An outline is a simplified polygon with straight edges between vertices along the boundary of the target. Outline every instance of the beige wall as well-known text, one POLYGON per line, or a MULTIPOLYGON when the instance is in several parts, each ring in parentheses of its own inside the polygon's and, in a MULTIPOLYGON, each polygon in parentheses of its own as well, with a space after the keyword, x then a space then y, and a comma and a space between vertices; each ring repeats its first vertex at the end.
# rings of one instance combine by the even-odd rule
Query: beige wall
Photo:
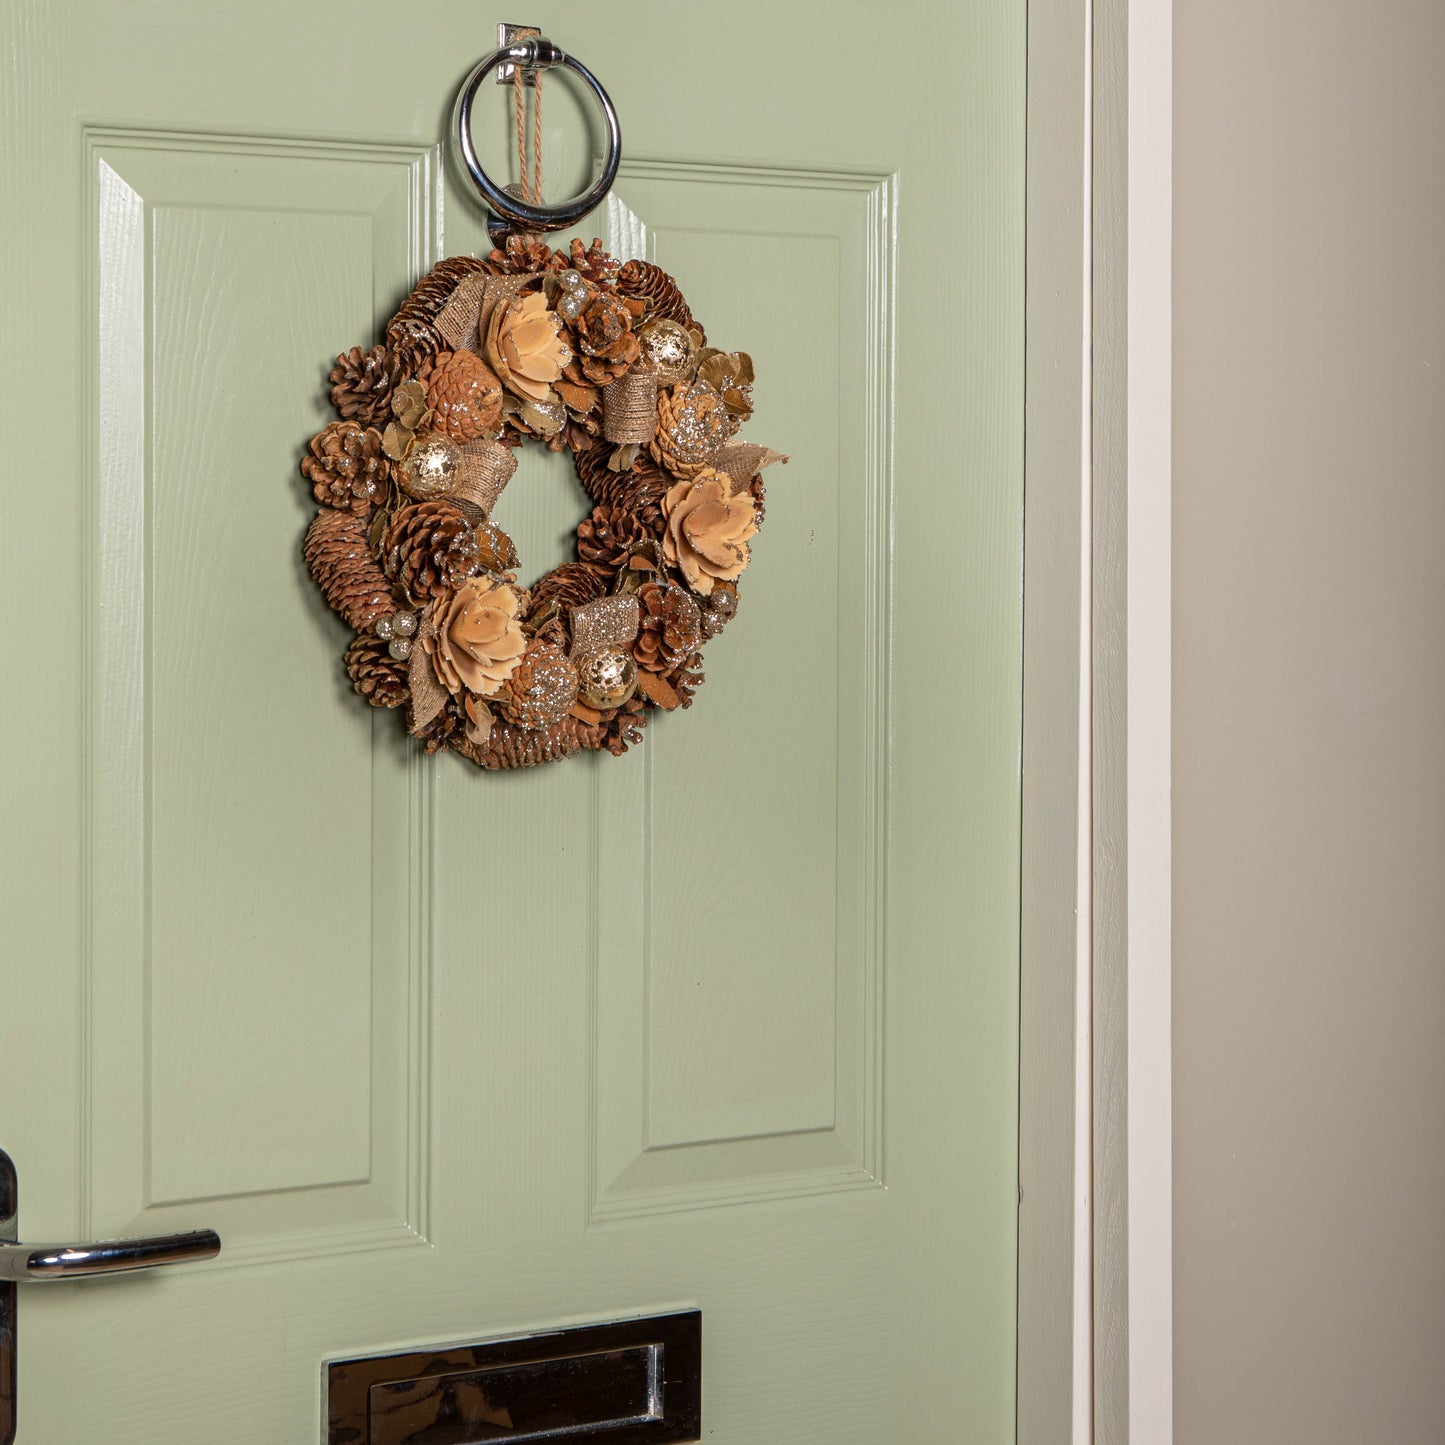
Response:
POLYGON ((1349 1445, 1445 1441, 1445 2, 1421 0, 1175 0, 1175 981, 1176 1419, 1179 1445, 1349 1445))

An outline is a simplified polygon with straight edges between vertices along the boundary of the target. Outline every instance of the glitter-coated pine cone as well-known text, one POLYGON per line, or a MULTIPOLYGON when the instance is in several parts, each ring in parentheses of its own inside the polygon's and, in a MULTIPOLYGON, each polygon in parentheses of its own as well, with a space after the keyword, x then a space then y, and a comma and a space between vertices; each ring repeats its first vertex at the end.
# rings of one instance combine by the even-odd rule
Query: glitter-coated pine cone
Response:
POLYGON ((603 597, 606 590, 605 578, 598 570, 585 563, 575 562, 560 565, 541 579, 531 591, 532 608, 534 612, 550 601, 554 601, 563 609, 574 606, 580 606, 603 597))
POLYGON ((480 569, 478 537, 460 509, 443 499, 403 506, 393 515, 382 542, 382 556, 386 572, 417 605, 450 591, 480 569))
POLYGON ((521 234, 512 234, 507 237, 504 249, 493 249, 482 264, 492 274, 531 274, 548 269, 554 254, 549 246, 537 236, 521 234))
POLYGON ((649 448, 652 458, 674 476, 685 479, 694 477, 713 463, 733 433, 733 426, 723 397, 705 381, 679 384, 658 394, 658 428, 649 448))
POLYGON ((675 320, 686 328, 702 330, 695 321, 680 290, 671 276, 659 267, 649 262, 632 260, 623 265, 617 275, 617 290, 623 295, 643 299, 650 303, 647 315, 649 322, 661 319, 675 320))
POLYGON ((647 705, 641 693, 636 693, 602 725, 599 745, 615 756, 622 756, 630 746, 641 743, 648 718, 647 705))
POLYGON ((440 352, 422 363, 416 377, 426 388, 426 402, 433 409, 432 428, 460 443, 495 435, 501 425, 503 402, 501 382, 487 364, 475 353, 464 350, 440 352))
POLYGON ((566 716, 578 696, 578 678, 576 670, 563 651, 555 645, 533 642, 494 700, 507 721, 522 729, 536 729, 550 726, 566 716))
POLYGON ((324 505, 361 514, 366 513, 381 496, 389 475, 389 463, 382 450, 382 435, 375 428, 365 427, 354 421, 332 422, 309 442, 308 455, 302 459, 301 472, 311 482, 315 499, 324 505))
POLYGON ((510 770, 536 766, 567 757, 584 750, 595 749, 602 745, 603 729, 586 724, 569 716, 543 729, 523 729, 499 720, 492 728, 485 747, 479 748, 464 741, 457 749, 489 770, 510 770))
POLYGON ((376 707, 395 708, 404 705, 409 697, 407 661, 392 657, 385 640, 373 634, 364 633, 357 636, 347 649, 344 659, 346 669, 356 692, 376 707))
POLYGON ((655 536, 632 511, 623 507, 602 505, 595 508, 590 517, 581 522, 577 530, 577 552, 581 561, 614 571, 625 566, 631 553, 645 542, 655 540, 655 536))
POLYGON ((566 252, 559 250, 553 252, 547 263, 547 268, 555 272, 576 270, 583 279, 594 284, 612 284, 616 277, 620 263, 605 251, 599 238, 595 238, 586 248, 580 238, 573 238, 566 252))
POLYGON ((307 531, 303 547, 305 562, 329 604, 359 633, 369 628, 379 617, 392 615, 396 609, 392 588, 368 546, 368 526, 365 519, 348 512, 327 509, 319 512, 307 531))
POLYGON ((365 352, 358 346, 338 356, 329 376, 332 402, 344 419, 357 421, 364 426, 383 425, 390 420, 390 394, 402 377, 401 359, 385 345, 378 345, 365 352))
POLYGON ((613 448, 602 444, 574 454, 574 465, 585 490, 597 505, 621 507, 634 512, 657 536, 662 530, 660 502, 674 482, 645 454, 639 455, 630 470, 612 471, 607 464, 613 448))
POLYGON ((595 386, 604 386, 621 376, 641 355, 641 346, 632 329, 633 316, 625 298, 594 287, 579 315, 569 328, 576 350, 575 360, 583 378, 595 386))
POLYGON ((661 675, 672 673, 691 657, 703 640, 701 609, 687 589, 668 583, 646 583, 637 593, 641 614, 641 624, 632 654, 640 667, 661 675))

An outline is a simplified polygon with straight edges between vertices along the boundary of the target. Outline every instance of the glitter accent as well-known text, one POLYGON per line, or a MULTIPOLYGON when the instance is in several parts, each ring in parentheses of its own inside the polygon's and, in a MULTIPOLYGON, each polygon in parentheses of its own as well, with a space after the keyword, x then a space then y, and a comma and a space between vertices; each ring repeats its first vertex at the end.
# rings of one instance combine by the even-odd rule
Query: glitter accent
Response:
POLYGON ((616 595, 570 609, 572 638, 571 656, 574 660, 608 648, 628 649, 635 639, 640 625, 640 605, 636 596, 616 595))

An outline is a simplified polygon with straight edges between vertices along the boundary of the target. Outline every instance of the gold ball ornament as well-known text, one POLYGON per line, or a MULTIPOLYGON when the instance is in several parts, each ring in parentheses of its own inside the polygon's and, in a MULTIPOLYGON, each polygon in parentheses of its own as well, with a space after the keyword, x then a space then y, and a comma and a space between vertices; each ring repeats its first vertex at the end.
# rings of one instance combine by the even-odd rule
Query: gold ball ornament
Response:
POLYGON ((695 344, 685 328, 675 320, 663 319, 648 325, 639 335, 644 362, 656 372, 661 383, 667 385, 683 379, 689 375, 695 352, 695 344))
POLYGON ((432 500, 446 495, 454 488, 460 468, 461 454, 458 445, 448 437, 435 432, 418 435, 414 444, 396 470, 399 485, 408 496, 417 501, 432 500))
POLYGON ((578 665, 581 698, 588 706, 602 712, 621 707, 634 695, 637 687, 637 668, 631 654, 615 648, 604 648, 583 659, 578 665))

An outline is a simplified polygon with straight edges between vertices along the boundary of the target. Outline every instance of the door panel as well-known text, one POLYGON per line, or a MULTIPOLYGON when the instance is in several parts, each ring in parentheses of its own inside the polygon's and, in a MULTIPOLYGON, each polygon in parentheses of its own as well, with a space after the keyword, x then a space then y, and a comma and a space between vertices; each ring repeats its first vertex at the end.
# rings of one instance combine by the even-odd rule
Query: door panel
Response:
MULTIPOLYGON (((903 69, 879 61, 900 25, 871 6, 539 5, 527 16, 597 73, 620 107, 627 155, 612 197, 577 233, 673 269, 714 342, 754 353, 760 379, 754 436, 782 449, 737 620, 707 649, 708 688, 628 755, 497 777, 409 749, 392 714, 368 714, 337 665, 347 635, 304 574, 298 546, 311 509, 296 464, 325 419, 328 359, 372 337, 417 276, 440 255, 486 249, 482 218, 442 139, 453 92, 500 19, 456 4, 326 7, 20 0, 0 13, 7 98, 0 267, 10 343, 0 365, 14 420, 0 557, 21 706, 5 711, 0 868, 8 930, 0 1023, 0 1139, 22 1171, 22 1236, 220 1230, 222 1259, 183 1273, 21 1293, 21 1442, 295 1442, 320 1438, 326 1360, 698 1307, 704 1314, 704 1438, 724 1444, 1003 1441, 1012 1436, 1015 1267, 1024 8, 1021 0, 915 0, 903 69)), ((553 565, 583 503, 565 462, 530 448, 497 513, 522 548, 524 581, 553 565)), ((586 169, 587 110, 549 78, 547 171, 560 189, 586 169)), ((486 87, 477 104, 483 160, 506 176, 511 92, 486 87)))

